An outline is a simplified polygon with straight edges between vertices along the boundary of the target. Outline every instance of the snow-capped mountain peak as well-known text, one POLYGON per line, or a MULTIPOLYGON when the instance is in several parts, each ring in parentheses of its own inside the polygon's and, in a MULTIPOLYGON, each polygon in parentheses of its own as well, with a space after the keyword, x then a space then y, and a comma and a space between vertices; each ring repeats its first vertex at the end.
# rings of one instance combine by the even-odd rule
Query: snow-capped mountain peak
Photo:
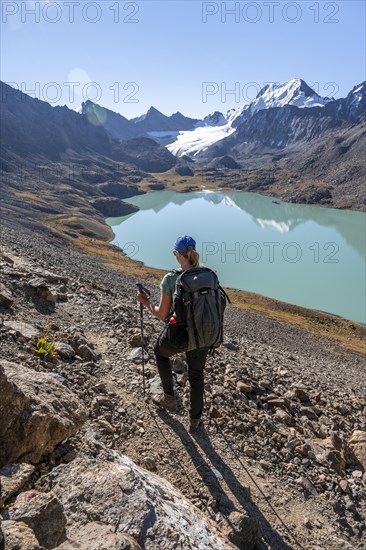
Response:
POLYGON ((354 87, 351 91, 349 95, 353 94, 356 95, 361 95, 366 93, 366 81, 363 82, 363 83, 354 87))
POLYGON ((230 110, 224 115, 217 111, 207 116, 196 124, 194 130, 179 133, 176 140, 167 147, 174 154, 179 156, 186 154, 194 156, 203 151, 208 147, 232 134, 240 124, 248 120, 257 112, 266 109, 277 108, 291 105, 300 108, 323 107, 333 99, 319 96, 304 80, 298 78, 282 83, 267 83, 259 92, 253 101, 238 108, 230 110))
POLYGON ((213 111, 215 112, 211 113, 205 117, 202 121, 199 121, 196 125, 196 127, 209 126, 222 126, 226 124, 227 124, 227 120, 225 116, 220 112, 218 111, 213 111))
POLYGON ((231 123, 238 119, 246 115, 252 116, 255 112, 266 109, 282 107, 286 105, 292 105, 299 108, 322 107, 333 99, 319 96, 312 88, 308 86, 304 80, 296 78, 283 83, 268 83, 263 87, 252 102, 243 106, 231 113, 230 118, 231 123))

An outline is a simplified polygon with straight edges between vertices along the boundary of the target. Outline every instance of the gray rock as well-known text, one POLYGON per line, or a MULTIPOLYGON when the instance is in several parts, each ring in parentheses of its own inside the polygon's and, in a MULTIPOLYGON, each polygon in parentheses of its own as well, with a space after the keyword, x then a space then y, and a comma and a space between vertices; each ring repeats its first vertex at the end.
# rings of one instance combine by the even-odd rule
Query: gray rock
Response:
POLYGON ((355 456, 358 461, 363 467, 366 472, 366 431, 357 430, 353 432, 353 433, 351 438, 348 443, 352 450, 355 456))
MULTIPOLYGON (((138 347, 142 345, 141 331, 139 330, 134 330, 133 333, 130 338, 129 342, 132 347, 138 347)), ((146 341, 146 336, 145 339, 146 341)))
POLYGON ((2 360, 0 367, 0 466, 17 462, 19 458, 30 463, 38 463, 43 455, 52 451, 55 446, 64 439, 75 433, 88 417, 85 407, 77 397, 50 374, 41 372, 36 372, 21 365, 2 360))
POLYGON ((32 490, 20 494, 17 498, 14 504, 9 510, 9 516, 11 520, 24 522, 28 527, 32 529, 39 543, 46 548, 55 548, 65 537, 66 518, 61 504, 57 497, 52 493, 42 493, 32 490))
POLYGON ((75 356, 76 353, 74 349, 68 344, 61 342, 55 342, 56 348, 56 350, 59 356, 65 358, 69 359, 75 356))
POLYGON ((229 540, 234 543, 238 547, 247 550, 251 550, 255 548, 259 535, 259 524, 257 519, 249 517, 247 514, 234 511, 229 516, 228 521, 232 528, 228 535, 229 540))
POLYGON ((148 354, 146 350, 143 350, 143 353, 141 347, 139 347, 134 349, 129 353, 129 354, 127 358, 130 360, 135 361, 141 361, 142 353, 144 354, 144 358, 146 362, 148 359, 148 354))
POLYGON ((38 329, 31 325, 21 321, 16 321, 10 320, 12 321, 4 321, 4 325, 14 331, 18 336, 22 336, 27 340, 34 340, 41 335, 38 329))
POLYGON ((9 464, 0 469, 0 507, 12 496, 17 492, 21 490, 24 485, 29 481, 35 469, 33 465, 24 463, 20 464, 9 464))
POLYGON ((291 416, 284 410, 282 409, 276 409, 275 414, 275 419, 282 423, 287 425, 291 425, 293 423, 292 420, 291 416))
POLYGON ((12 305, 14 301, 11 292, 2 284, 0 284, 0 306, 9 309, 12 305))
POLYGON ((293 392, 295 397, 301 401, 301 402, 305 402, 309 401, 309 396, 306 390, 305 386, 301 385, 296 385, 298 386, 294 386, 293 392))
POLYGON ((40 276, 48 282, 50 283, 57 284, 66 284, 70 281, 68 277, 57 274, 54 273, 47 270, 44 270, 39 273, 40 276))
POLYGON ((90 361, 96 361, 97 357, 95 353, 88 345, 84 344, 81 344, 77 349, 77 354, 85 360, 90 361))
POLYGON ((186 374, 188 371, 188 366, 186 362, 183 358, 179 356, 176 356, 171 359, 172 363, 172 368, 175 373, 182 374, 186 374))
POLYGON ((45 490, 52 490, 61 501, 68 519, 67 539, 78 540, 79 531, 90 521, 90 513, 100 521, 115 526, 115 535, 125 533, 137 540, 138 544, 147 550, 159 548, 167 549, 172 547, 172 540, 175 548, 215 548, 215 550, 226 550, 232 547, 207 518, 167 481, 148 471, 139 467, 128 458, 113 451, 102 450, 96 459, 88 456, 80 456, 69 464, 55 469, 39 481, 39 485, 45 490))
POLYGON ((56 550, 110 550, 114 549, 123 550, 141 550, 141 547, 134 538, 124 533, 115 533, 114 529, 111 525, 107 525, 98 521, 88 523, 79 530, 77 535, 74 539, 69 540, 58 546, 56 550))
POLYGON ((57 303, 57 293, 53 293, 48 287, 44 280, 40 278, 36 278, 29 281, 28 285, 35 294, 40 298, 44 299, 53 303, 57 303))
POLYGON ((34 533, 30 527, 21 521, 14 521, 9 520, 1 522, 1 526, 4 536, 5 547, 1 547, 1 537, 0 540, 0 548, 5 548, 5 550, 42 550, 42 549, 34 533))

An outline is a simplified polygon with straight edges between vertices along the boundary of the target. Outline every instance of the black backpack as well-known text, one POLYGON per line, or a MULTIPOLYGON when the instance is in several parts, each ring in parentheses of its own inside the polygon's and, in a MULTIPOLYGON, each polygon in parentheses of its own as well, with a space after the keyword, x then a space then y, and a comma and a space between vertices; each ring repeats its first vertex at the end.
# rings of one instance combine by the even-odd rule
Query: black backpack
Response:
POLYGON ((230 300, 220 285, 216 273, 210 269, 205 267, 190 268, 184 272, 176 271, 178 275, 173 300, 174 311, 176 316, 177 326, 186 326, 186 336, 185 351, 206 348, 213 350, 221 345, 223 338, 223 319, 227 300, 230 304, 230 300))

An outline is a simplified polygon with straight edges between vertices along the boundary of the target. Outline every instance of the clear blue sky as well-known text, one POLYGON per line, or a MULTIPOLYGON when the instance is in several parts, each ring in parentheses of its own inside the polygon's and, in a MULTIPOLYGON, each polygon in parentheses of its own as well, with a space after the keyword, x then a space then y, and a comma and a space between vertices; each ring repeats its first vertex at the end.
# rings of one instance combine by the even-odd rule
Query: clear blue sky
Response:
POLYGON ((321 95, 344 97, 353 86, 365 80, 365 2, 361 0, 327 1, 219 2, 183 1, 160 1, 76 0, 67 2, 62 0, 1 0, 1 80, 14 84, 27 93, 56 105, 66 105, 73 109, 89 98, 130 118, 142 114, 152 105, 168 115, 179 110, 185 115, 199 118, 215 110, 226 111, 250 101, 266 82, 282 82, 294 78, 302 78, 321 95), (75 82, 74 92, 69 82, 75 82))

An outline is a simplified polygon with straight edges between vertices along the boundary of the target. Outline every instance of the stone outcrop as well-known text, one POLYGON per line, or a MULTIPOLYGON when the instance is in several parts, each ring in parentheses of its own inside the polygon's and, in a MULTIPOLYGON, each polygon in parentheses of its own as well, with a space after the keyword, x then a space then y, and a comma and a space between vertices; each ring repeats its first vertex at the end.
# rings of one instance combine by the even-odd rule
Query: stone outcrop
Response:
POLYGON ((66 518, 61 503, 53 493, 43 493, 34 490, 20 493, 13 506, 9 509, 9 514, 10 520, 26 524, 34 533, 39 544, 48 549, 54 548, 65 539, 66 518))
POLYGON ((353 433, 351 438, 348 443, 357 459, 366 472, 366 431, 357 430, 353 432, 353 433))
POLYGON ((127 532, 143 549, 172 549, 172 544, 177 548, 214 548, 218 550, 233 548, 230 542, 226 540, 204 515, 167 481, 139 467, 128 458, 113 451, 103 451, 97 459, 81 455, 69 464, 55 469, 38 483, 43 490, 52 490, 63 505, 70 527, 67 533, 68 539, 79 541, 79 533, 91 520, 96 518, 103 523, 112 526, 117 537, 127 532))
POLYGON ((23 487, 25 483, 27 483, 31 477, 35 469, 33 465, 24 463, 22 464, 9 464, 0 469, 0 507, 11 497, 23 487))
POLYGON ((75 395, 58 381, 57 377, 51 374, 40 372, 36 373, 32 370, 15 363, 4 361, 0 365, 0 466, 18 461, 34 463, 38 462, 44 454, 51 452, 56 445, 64 439, 75 433, 87 418, 87 413, 85 407, 75 395))
POLYGON ((101 550, 102 548, 132 550, 141 550, 141 547, 134 538, 125 533, 115 533, 113 526, 105 524, 101 522, 91 522, 82 527, 78 532, 77 536, 73 539, 65 541, 64 543, 58 546, 56 550, 101 550))
POLYGON ((24 523, 19 521, 3 521, 0 527, 3 531, 4 539, 4 546, 1 546, 1 533, 0 536, 0 550, 44 550, 39 544, 37 539, 34 533, 30 527, 24 523))
POLYGON ((94 207, 104 215, 114 217, 127 215, 135 212, 139 210, 136 206, 125 202, 117 198, 113 197, 99 197, 91 201, 94 207))
POLYGON ((7 309, 11 307, 13 303, 13 297, 9 289, 8 289, 4 286, 6 285, 0 284, 0 306, 5 308, 7 309))
POLYGON ((16 321, 10 320, 8 321, 4 321, 4 326, 9 328, 17 336, 22 337, 27 340, 34 340, 40 335, 40 331, 35 327, 29 324, 22 321, 16 321))

